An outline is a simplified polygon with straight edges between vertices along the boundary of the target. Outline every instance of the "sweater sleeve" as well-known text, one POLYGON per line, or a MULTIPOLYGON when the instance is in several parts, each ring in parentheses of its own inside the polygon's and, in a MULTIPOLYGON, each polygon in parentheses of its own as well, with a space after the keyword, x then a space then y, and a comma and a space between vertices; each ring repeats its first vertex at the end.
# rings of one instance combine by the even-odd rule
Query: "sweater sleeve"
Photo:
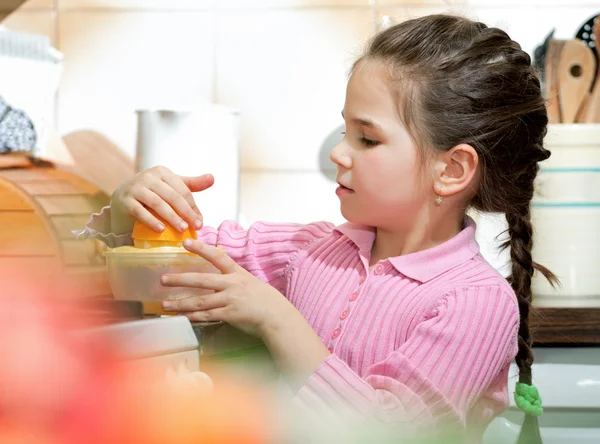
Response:
MULTIPOLYGON (((428 317, 417 326, 406 342, 380 362, 374 364, 361 377, 333 353, 319 366, 296 396, 297 404, 320 410, 325 414, 332 415, 332 410, 349 413, 354 418, 373 419, 387 423, 406 424, 412 427, 431 427, 449 423, 462 429, 466 426, 468 413, 490 387, 497 383, 499 375, 506 371, 517 350, 518 308, 514 295, 499 287, 470 287, 456 289, 444 295, 428 317)), ((496 405, 490 407, 490 419, 509 406, 505 380, 503 387, 504 395, 496 405)))
MULTIPOLYGON (((331 234, 334 225, 328 222, 317 222, 309 224, 278 223, 256 222, 246 230, 238 223, 234 221, 225 221, 217 228, 206 226, 198 231, 198 239, 207 244, 223 248, 236 262, 254 275, 282 292, 284 291, 284 271, 293 254, 312 242, 331 234)), ((110 218, 110 207, 104 207, 100 213, 93 214, 83 230, 74 232, 78 239, 93 237, 102 241, 111 248, 134 244, 130 234, 115 235, 111 233, 110 218)))
POLYGON ((198 232, 198 239, 204 243, 223 248, 232 259, 255 276, 284 293, 285 279, 284 272, 291 260, 293 254, 315 241, 331 234, 334 225, 327 222, 318 222, 307 224, 255 222, 248 229, 244 229, 240 224, 234 221, 225 221, 218 228, 204 227, 198 232))

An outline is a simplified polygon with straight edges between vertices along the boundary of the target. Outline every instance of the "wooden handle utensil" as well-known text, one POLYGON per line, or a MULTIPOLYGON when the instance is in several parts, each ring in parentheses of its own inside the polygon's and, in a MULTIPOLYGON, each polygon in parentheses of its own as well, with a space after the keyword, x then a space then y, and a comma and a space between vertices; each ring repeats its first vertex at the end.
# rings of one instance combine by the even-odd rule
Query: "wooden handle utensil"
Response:
MULTIPOLYGON (((584 110, 580 119, 581 122, 586 123, 600 123, 600 69, 597 69, 593 90, 589 96, 584 110)), ((600 45, 600 18, 597 17, 593 29, 595 50, 599 57, 598 58, 600 61, 600 48, 597 46, 600 45)))
POLYGON ((566 41, 560 53, 557 70, 558 80, 558 100, 560 105, 561 117, 562 123, 575 123, 581 111, 580 110, 588 97, 590 88, 596 72, 595 59, 594 55, 591 50, 585 43, 576 39, 566 41))
POLYGON ((547 103, 547 110, 548 118, 550 123, 561 123, 561 113, 558 94, 558 83, 557 68, 560 54, 565 43, 565 40, 557 40, 549 39, 548 44, 544 71, 545 83, 545 95, 547 103))

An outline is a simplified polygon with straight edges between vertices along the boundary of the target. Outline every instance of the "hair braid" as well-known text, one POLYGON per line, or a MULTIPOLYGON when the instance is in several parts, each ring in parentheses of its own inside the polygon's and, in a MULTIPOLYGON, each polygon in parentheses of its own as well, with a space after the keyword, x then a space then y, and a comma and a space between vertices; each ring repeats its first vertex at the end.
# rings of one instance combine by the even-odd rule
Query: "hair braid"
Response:
MULTIPOLYGON (((531 282, 534 271, 538 270, 542 273, 553 283, 557 281, 555 276, 546 268, 534 262, 532 258, 533 236, 533 228, 531 222, 530 208, 528 204, 520 214, 506 214, 508 225, 509 240, 505 243, 504 247, 510 246, 511 268, 511 274, 508 279, 516 294, 518 300, 520 316, 518 335, 518 350, 515 360, 519 369, 519 382, 532 385, 532 366, 534 359, 532 348, 533 340, 529 327, 529 316, 532 300, 531 282)), ((542 443, 537 416, 526 415, 523 423, 517 444, 533 444, 542 443)))

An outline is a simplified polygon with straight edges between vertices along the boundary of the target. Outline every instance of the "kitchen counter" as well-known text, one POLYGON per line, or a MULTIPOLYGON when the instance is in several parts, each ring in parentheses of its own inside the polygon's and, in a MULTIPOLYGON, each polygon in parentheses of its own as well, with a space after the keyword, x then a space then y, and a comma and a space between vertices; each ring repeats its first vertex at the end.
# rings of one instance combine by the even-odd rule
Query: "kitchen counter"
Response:
POLYGON ((534 341, 534 345, 562 345, 566 346, 589 345, 600 345, 600 308, 548 308, 534 307, 530 313, 530 328, 533 333, 534 341))

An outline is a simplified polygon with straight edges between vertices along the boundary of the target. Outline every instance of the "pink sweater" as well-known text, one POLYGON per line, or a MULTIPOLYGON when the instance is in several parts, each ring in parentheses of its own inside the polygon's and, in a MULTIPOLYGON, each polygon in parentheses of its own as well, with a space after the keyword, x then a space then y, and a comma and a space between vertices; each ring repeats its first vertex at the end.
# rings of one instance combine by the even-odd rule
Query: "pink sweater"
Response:
MULTIPOLYGON (((509 364, 516 356, 519 315, 516 297, 509 284, 481 256, 475 238, 475 223, 468 218, 465 227, 456 237, 432 249, 381 261, 369 270, 369 257, 375 234, 373 229, 348 223, 337 227, 324 222, 305 225, 258 222, 246 230, 233 221, 224 222, 219 228, 204 227, 199 233, 200 241, 223 247, 240 265, 284 294, 305 317, 331 353, 296 395, 299 403, 309 405, 311 409, 352 412, 386 422, 405 423, 436 428, 442 424, 461 431, 466 441, 477 442, 490 421, 508 407, 507 383, 509 364)), ((106 208, 101 216, 95 215, 80 235, 100 237, 111 246, 132 243, 129 236, 100 235, 109 231, 106 208)))

